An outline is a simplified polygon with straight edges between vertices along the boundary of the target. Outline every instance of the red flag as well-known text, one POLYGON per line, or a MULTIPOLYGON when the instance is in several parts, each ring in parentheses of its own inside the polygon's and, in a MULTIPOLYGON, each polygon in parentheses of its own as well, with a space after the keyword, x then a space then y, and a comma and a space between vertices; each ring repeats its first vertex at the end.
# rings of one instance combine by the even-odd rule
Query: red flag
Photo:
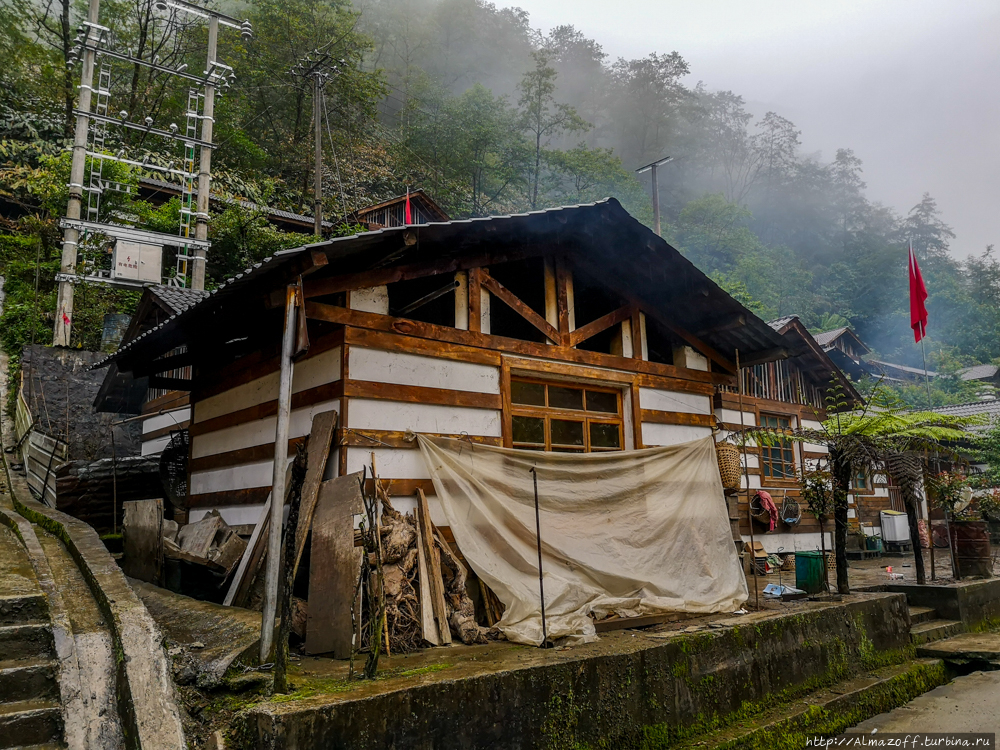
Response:
POLYGON ((913 251, 911 242, 909 249, 909 275, 910 297, 910 310, 911 326, 913 330, 916 342, 920 342, 926 334, 926 327, 928 319, 928 315, 925 303, 928 295, 916 257, 913 251))
POLYGON ((407 189, 406 197, 405 210, 405 224, 412 224, 412 215, 409 189, 407 189))

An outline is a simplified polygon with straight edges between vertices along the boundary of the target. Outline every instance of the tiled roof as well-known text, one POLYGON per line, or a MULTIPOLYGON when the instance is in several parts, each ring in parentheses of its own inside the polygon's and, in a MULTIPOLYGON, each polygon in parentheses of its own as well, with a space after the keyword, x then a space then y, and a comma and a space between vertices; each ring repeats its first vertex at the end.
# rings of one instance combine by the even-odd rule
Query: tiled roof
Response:
POLYGON ((149 286, 150 291, 166 304, 174 314, 182 312, 209 295, 209 291, 191 289, 166 285, 149 286))
POLYGON ((933 409, 934 412, 953 416, 960 416, 964 417, 984 414, 988 416, 991 421, 1000 417, 1000 400, 992 400, 988 401, 980 401, 963 404, 944 406, 933 409))
POLYGON ((849 327, 842 327, 837 329, 813 335, 818 344, 824 348, 832 344, 840 335, 849 330, 849 327))
POLYGON ((927 375, 931 377, 937 377, 938 373, 935 371, 926 371, 922 369, 876 360, 869 360, 870 363, 884 370, 889 369, 921 376, 927 375))
POLYGON ((986 379, 994 377, 1000 369, 997 365, 984 364, 974 366, 959 370, 959 375, 963 381, 968 381, 986 379))
POLYGON ((786 316, 768 322, 768 325, 773 329, 780 332, 783 328, 793 321, 797 319, 798 316, 794 315, 786 316))

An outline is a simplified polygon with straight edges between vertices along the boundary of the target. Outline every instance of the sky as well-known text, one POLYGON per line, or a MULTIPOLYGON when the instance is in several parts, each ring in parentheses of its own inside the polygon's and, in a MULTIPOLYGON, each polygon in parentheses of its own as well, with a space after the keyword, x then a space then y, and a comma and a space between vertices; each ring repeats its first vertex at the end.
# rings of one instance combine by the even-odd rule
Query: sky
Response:
POLYGON ((793 121, 802 132, 803 151, 831 160, 838 148, 851 148, 863 160, 868 197, 906 213, 929 191, 956 235, 951 250, 959 259, 995 243, 1000 253, 1000 20, 999 0, 740 0, 620 0, 610 13, 606 0, 520 0, 496 4, 519 6, 530 14, 532 26, 546 31, 559 24, 571 24, 602 45, 611 58, 644 56, 650 52, 679 52, 691 66, 690 86, 702 80, 710 90, 730 90, 744 97, 750 110, 760 116, 771 110, 793 121))

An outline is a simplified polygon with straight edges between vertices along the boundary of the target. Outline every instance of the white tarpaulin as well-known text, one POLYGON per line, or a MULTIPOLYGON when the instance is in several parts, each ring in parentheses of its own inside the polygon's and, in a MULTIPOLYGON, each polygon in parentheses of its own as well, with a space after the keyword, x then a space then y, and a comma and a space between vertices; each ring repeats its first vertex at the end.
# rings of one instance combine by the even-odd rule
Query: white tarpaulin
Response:
POLYGON ((462 554, 507 608, 498 626, 510 641, 538 645, 542 640, 532 467, 537 470, 547 630, 550 638, 574 637, 592 640, 596 633, 590 613, 599 619, 611 613, 632 616, 674 611, 694 613, 733 612, 747 600, 748 592, 733 541, 712 437, 679 445, 635 451, 583 454, 548 453, 483 446, 466 441, 419 435, 419 444, 443 511, 462 554))

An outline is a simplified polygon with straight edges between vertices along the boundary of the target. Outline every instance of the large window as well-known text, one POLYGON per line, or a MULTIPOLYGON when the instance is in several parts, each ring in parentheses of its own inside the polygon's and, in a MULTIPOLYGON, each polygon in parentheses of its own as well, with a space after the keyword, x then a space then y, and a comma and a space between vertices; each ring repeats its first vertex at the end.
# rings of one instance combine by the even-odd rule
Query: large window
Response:
MULTIPOLYGON (((796 479, 792 442, 782 439, 772 439, 771 444, 761 446, 761 463, 764 479, 792 480, 796 479)), ((778 429, 791 429, 792 425, 789 417, 774 415, 760 414, 760 425, 767 428, 778 429)))
POLYGON ((512 444, 514 448, 563 452, 595 452, 623 450, 622 394, 617 390, 518 378, 511 378, 511 414, 512 444))

